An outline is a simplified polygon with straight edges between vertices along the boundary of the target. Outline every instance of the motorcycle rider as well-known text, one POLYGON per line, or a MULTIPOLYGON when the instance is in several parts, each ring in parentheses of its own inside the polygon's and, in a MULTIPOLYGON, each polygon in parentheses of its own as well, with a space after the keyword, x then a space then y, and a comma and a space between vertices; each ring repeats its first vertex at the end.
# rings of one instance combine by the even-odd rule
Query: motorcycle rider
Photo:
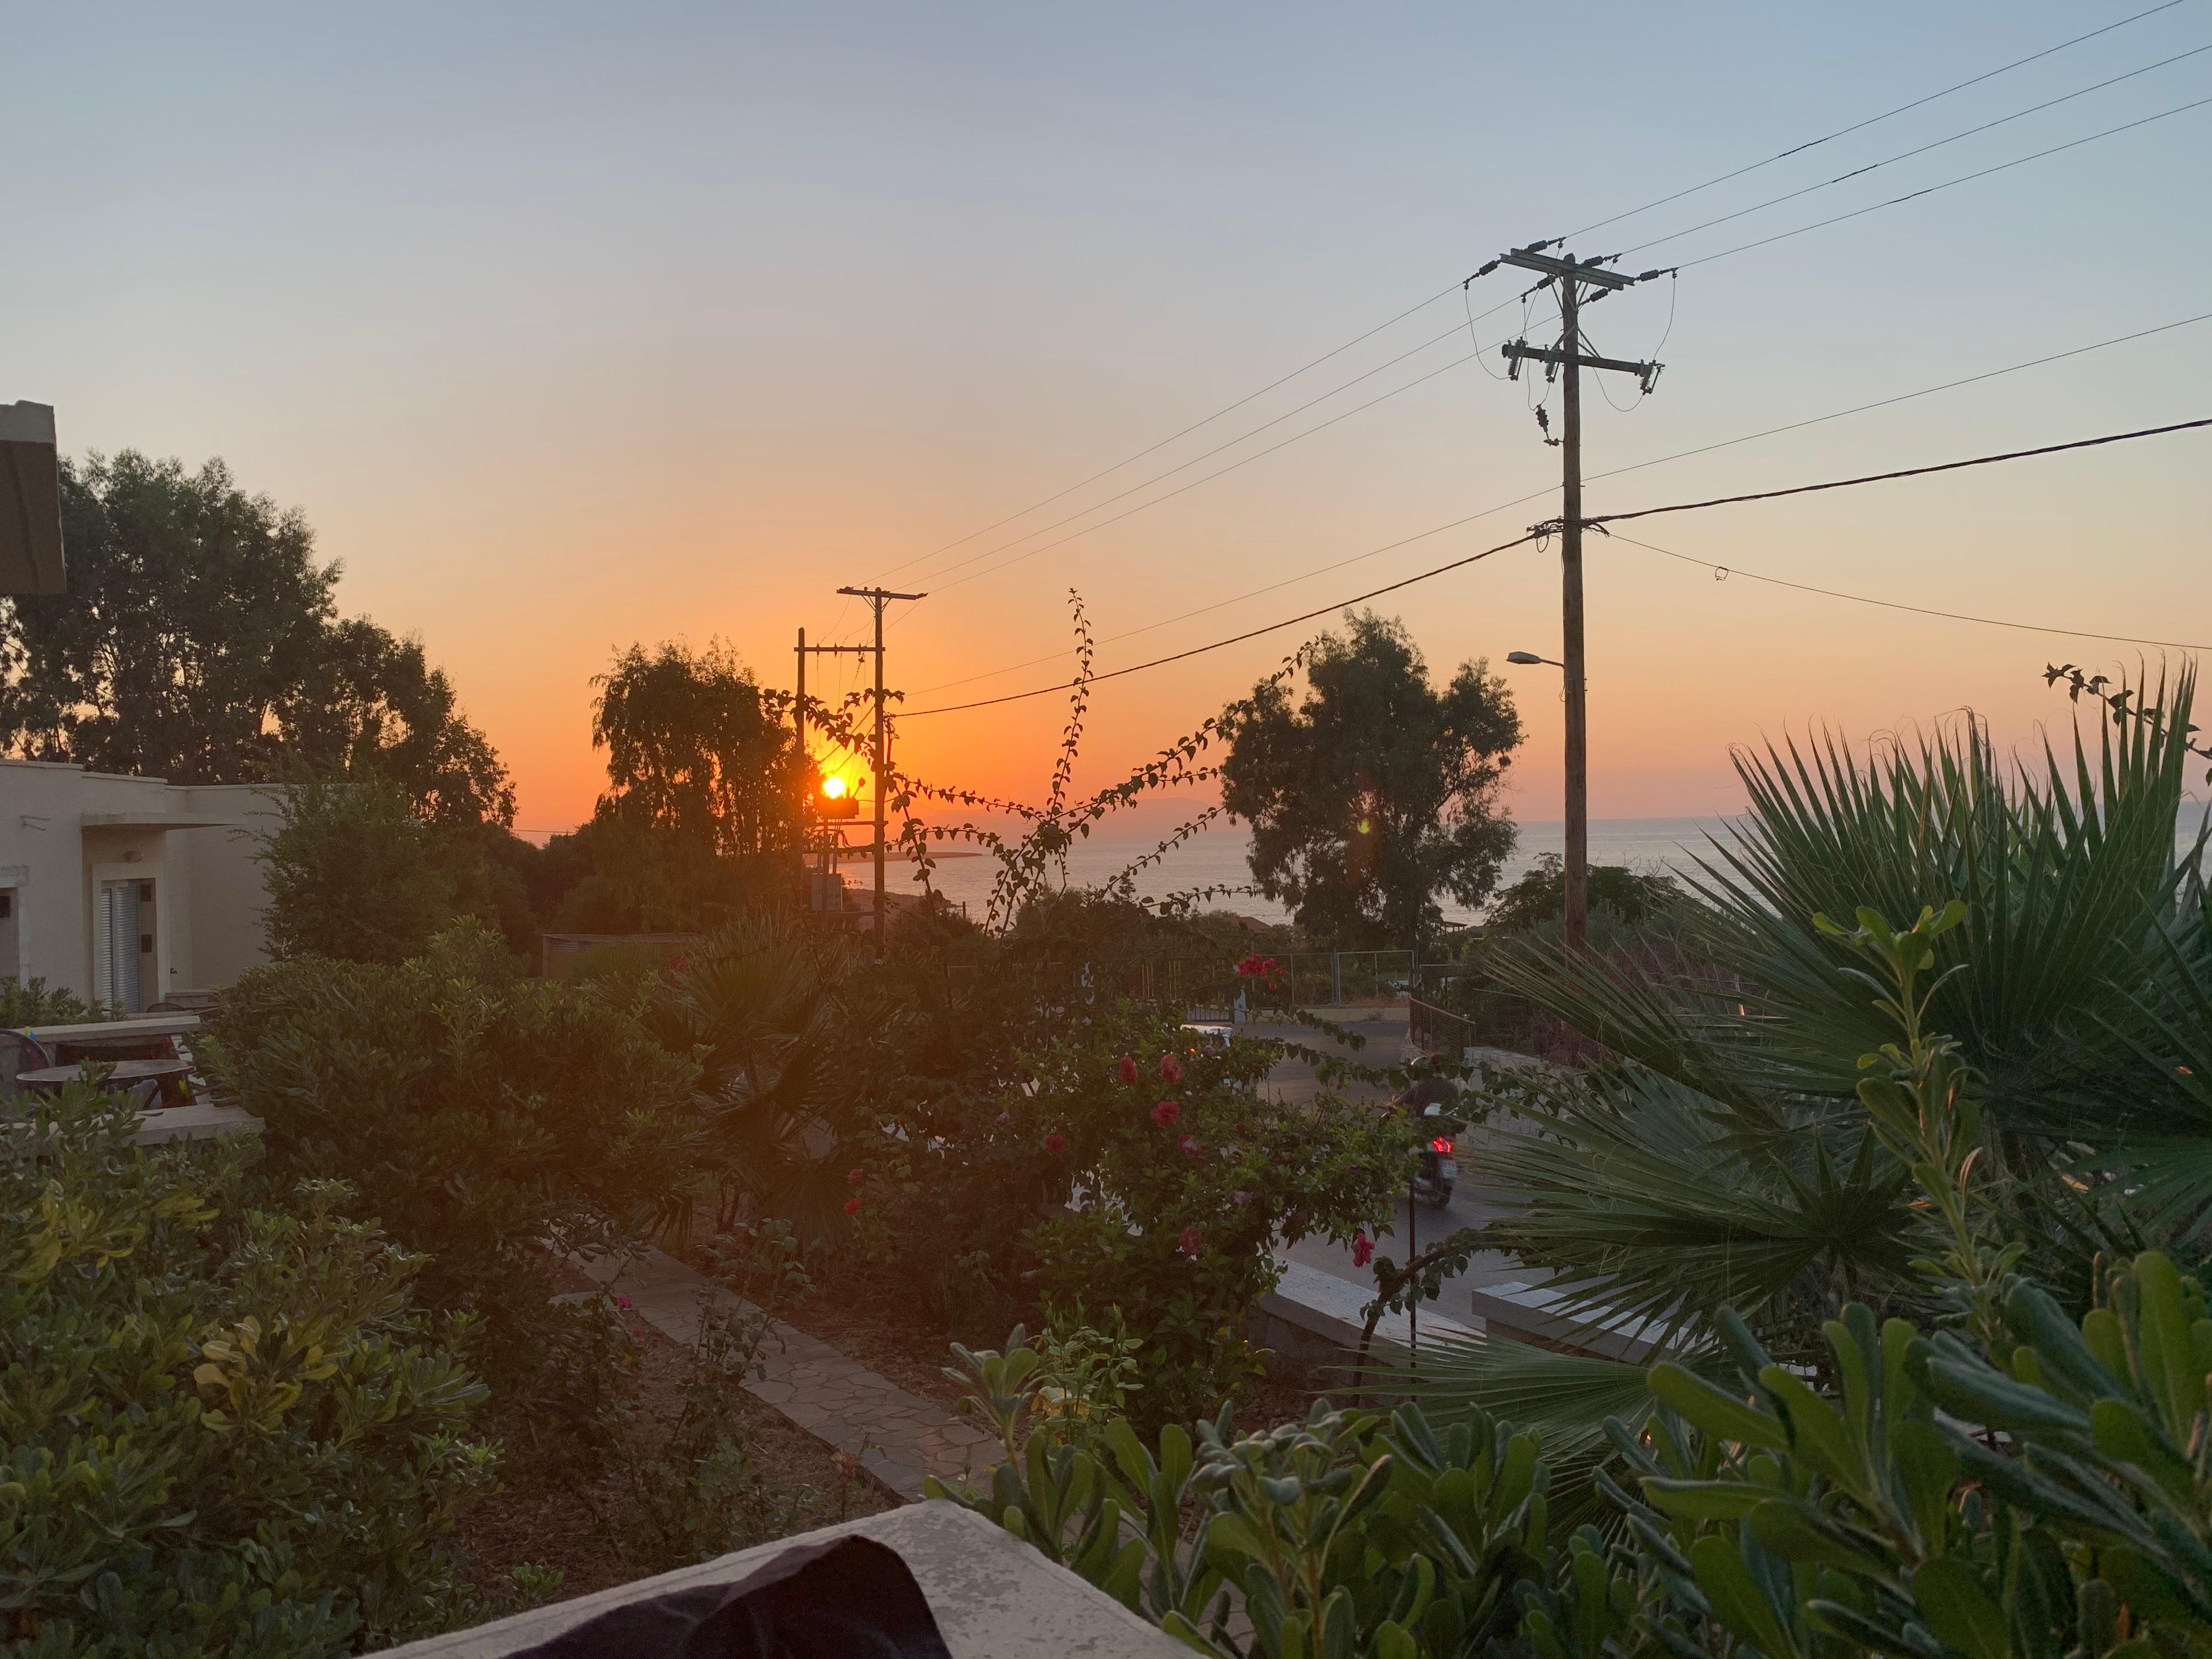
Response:
POLYGON ((1457 1086, 1436 1071, 1432 1062, 1424 1059, 1408 1066, 1411 1080, 1397 1101, 1419 1124, 1424 1136, 1413 1185, 1415 1195, 1431 1208, 1443 1208, 1449 1203, 1458 1170, 1452 1146, 1460 1126, 1449 1109, 1458 1103, 1457 1086))

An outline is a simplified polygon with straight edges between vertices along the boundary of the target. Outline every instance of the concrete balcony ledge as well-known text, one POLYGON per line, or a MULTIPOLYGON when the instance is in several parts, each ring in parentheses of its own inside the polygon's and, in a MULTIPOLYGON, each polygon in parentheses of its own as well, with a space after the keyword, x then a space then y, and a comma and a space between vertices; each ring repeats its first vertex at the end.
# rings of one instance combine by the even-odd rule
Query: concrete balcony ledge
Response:
POLYGON ((982 1516, 937 1499, 813 1531, 477 1626, 384 1650, 383 1659, 501 1659, 550 1639, 611 1608, 678 1589, 733 1582, 792 1548, 855 1535, 873 1540, 896 1552, 917 1581, 953 1659, 1188 1659, 1189 1650, 982 1516))

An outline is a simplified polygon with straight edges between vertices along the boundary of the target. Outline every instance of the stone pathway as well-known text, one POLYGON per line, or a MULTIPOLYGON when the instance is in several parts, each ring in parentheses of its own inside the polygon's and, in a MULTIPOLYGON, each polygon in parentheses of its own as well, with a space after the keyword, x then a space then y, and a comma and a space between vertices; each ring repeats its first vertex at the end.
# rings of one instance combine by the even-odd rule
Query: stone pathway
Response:
MULTIPOLYGON (((817 1338, 775 1320, 761 1352, 762 1374, 743 1384, 750 1394, 826 1444, 854 1455, 870 1473, 908 1502, 921 1499, 926 1474, 952 1484, 996 1462, 997 1442, 987 1431, 902 1389, 854 1362, 817 1338)), ((626 1262, 610 1258, 577 1263, 592 1280, 630 1299, 634 1313, 672 1340, 689 1346, 698 1340, 702 1307, 712 1304, 747 1310, 743 1299, 660 1250, 626 1262)))

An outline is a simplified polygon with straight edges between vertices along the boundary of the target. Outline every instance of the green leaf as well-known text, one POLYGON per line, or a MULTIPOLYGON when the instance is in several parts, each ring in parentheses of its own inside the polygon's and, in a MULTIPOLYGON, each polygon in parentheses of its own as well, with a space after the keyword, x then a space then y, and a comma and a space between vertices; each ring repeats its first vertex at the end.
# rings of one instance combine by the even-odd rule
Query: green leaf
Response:
POLYGON ((1931 1421, 1913 1419, 1896 1425, 1892 1431, 1893 1462, 1922 1544, 1932 1549, 1944 1537, 1948 1502, 1960 1468, 1960 1459, 1941 1431, 1931 1421))
POLYGON ((1653 1367, 1648 1374, 1650 1389, 1657 1398, 1712 1437, 1751 1446, 1780 1450, 1788 1445, 1788 1431, 1779 1420, 1670 1361, 1653 1367))
POLYGON ((1703 1522, 1735 1520, 1744 1516, 1772 1495, 1766 1488, 1741 1480, 1697 1481, 1651 1477, 1639 1482, 1644 1493, 1655 1506, 1680 1519, 1703 1522))
POLYGON ((1722 1535, 1708 1534, 1692 1543, 1691 1559, 1699 1588, 1721 1621, 1738 1636, 1762 1650, 1771 1659, 1794 1659, 1798 1650, 1777 1612, 1759 1589, 1735 1549, 1722 1535))
POLYGON ((1794 1500, 1769 1498, 1749 1513, 1746 1528, 1762 1547, 1789 1562, 1820 1565, 1847 1573, 1885 1582, 1893 1579, 1899 1565, 1893 1558, 1875 1553, 1882 1548, 1882 1540, 1864 1534, 1856 1537, 1810 1506, 1794 1500))
POLYGON ((1912 1576, 1913 1596, 1923 1622, 1942 1642, 1975 1659, 2008 1659, 2009 1646, 2006 1620, 2002 1609, 1982 1591, 1978 1570, 1957 1558, 1942 1558, 1924 1563, 1912 1576))

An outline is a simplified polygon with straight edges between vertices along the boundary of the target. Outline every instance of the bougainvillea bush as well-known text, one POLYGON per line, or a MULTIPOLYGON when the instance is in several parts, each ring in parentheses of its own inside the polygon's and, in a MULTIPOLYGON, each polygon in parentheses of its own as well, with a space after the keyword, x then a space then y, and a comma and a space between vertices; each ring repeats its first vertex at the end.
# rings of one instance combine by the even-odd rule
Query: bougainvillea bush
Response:
POLYGON ((1245 1315, 1280 1277, 1273 1250, 1314 1234, 1344 1242, 1383 1218, 1407 1180, 1407 1137, 1386 1111, 1328 1097, 1295 1107, 1268 1100, 1257 1086, 1279 1054, 1265 1042, 1204 1041, 1176 1023, 1126 1009, 1028 1057, 1030 1080, 1007 1097, 993 1131, 1041 1164, 1054 1204, 1024 1235, 1044 1300, 1058 1318, 1079 1323, 1113 1310, 1143 1345, 1141 1415, 1161 1423, 1211 1414, 1258 1364, 1243 1328, 1245 1315))

